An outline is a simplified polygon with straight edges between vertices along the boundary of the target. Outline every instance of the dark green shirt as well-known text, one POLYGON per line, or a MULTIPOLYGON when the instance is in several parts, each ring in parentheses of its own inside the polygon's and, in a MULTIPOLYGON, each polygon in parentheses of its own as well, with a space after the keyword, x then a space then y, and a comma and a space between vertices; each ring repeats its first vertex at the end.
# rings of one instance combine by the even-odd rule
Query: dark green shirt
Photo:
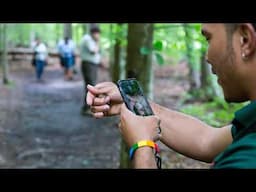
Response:
POLYGON ((247 169, 256 168, 256 101, 253 101, 235 113, 235 117, 232 123, 231 134, 232 132, 233 141, 226 149, 215 158, 212 168, 218 169, 221 168, 243 168, 247 169))

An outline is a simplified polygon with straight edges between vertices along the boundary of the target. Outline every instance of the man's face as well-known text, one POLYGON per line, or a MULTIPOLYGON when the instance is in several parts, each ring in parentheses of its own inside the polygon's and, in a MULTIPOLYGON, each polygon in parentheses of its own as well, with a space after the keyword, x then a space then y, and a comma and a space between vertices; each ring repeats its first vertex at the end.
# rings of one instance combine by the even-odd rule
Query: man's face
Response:
POLYGON ((235 31, 233 35, 231 34, 228 35, 224 24, 202 24, 202 33, 205 37, 208 42, 207 62, 212 66, 212 71, 218 78, 218 82, 223 89, 225 100, 228 102, 240 102, 244 101, 248 99, 245 92, 243 82, 243 74, 241 68, 240 55, 241 53, 239 44, 236 42, 239 42, 237 33, 235 31))
POLYGON ((99 41, 100 35, 100 33, 99 32, 96 32, 92 33, 92 35, 95 41, 99 41))

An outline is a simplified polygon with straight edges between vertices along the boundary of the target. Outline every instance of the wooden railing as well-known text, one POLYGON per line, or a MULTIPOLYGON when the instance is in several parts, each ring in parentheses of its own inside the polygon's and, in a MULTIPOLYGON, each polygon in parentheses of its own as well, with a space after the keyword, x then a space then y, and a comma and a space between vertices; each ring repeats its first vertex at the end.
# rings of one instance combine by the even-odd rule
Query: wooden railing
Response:
MULTIPOLYGON (((33 50, 30 48, 9 48, 8 51, 8 59, 11 60, 29 60, 31 59, 33 54, 33 50)), ((51 57, 59 57, 59 54, 57 50, 56 49, 54 50, 55 49, 50 49, 48 52, 48 56, 51 57)), ((77 56, 79 56, 78 52, 76 55, 77 56)), ((1 55, 1 51, 0 53, 1 55)))

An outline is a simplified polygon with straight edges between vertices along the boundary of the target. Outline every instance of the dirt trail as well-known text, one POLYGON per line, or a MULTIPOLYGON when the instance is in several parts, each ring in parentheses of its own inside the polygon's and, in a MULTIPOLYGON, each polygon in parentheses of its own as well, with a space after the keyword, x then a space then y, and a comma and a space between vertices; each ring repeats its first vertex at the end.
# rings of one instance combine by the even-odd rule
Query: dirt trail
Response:
MULTIPOLYGON (((36 83, 33 69, 20 70, 11 72, 11 78, 15 83, 7 87, 0 85, 0 167, 3 168, 118 168, 119 164, 120 136, 118 130, 114 128, 118 121, 117 117, 106 118, 98 120, 88 116, 80 116, 80 108, 83 101, 83 85, 80 72, 77 74, 74 81, 70 82, 64 81, 62 70, 57 66, 48 66, 44 74, 45 83, 36 83)), ((185 90, 187 85, 180 79, 179 70, 184 71, 184 69, 157 68, 156 72, 155 85, 155 98, 156 102, 172 108, 177 107, 177 101, 185 90), (174 78, 167 77, 171 74, 174 78)), ((163 168, 206 168, 208 165, 182 156, 161 145, 163 162, 163 168)), ((99 72, 99 81, 109 80, 108 71, 101 69, 99 72)))

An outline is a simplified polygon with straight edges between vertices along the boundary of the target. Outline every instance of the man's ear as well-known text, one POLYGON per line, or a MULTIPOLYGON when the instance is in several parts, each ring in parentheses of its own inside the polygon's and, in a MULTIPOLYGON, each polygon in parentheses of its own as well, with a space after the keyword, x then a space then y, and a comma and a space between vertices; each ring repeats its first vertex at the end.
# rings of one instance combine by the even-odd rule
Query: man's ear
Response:
POLYGON ((244 24, 239 24, 240 43, 242 53, 241 53, 243 58, 248 58, 254 54, 256 50, 256 32, 252 24, 248 23, 242 23, 244 24))

